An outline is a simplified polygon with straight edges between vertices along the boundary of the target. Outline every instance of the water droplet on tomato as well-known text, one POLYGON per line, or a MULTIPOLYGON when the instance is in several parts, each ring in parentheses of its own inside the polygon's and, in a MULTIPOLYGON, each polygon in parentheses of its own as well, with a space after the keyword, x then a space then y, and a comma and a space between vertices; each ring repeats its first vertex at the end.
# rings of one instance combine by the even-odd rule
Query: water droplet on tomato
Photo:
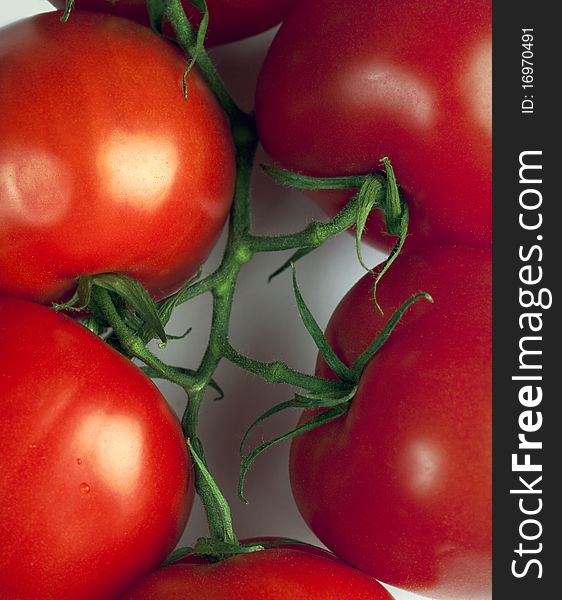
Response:
POLYGON ((89 493, 91 489, 88 483, 84 482, 80 484, 79 488, 81 493, 83 494, 87 494, 89 493))

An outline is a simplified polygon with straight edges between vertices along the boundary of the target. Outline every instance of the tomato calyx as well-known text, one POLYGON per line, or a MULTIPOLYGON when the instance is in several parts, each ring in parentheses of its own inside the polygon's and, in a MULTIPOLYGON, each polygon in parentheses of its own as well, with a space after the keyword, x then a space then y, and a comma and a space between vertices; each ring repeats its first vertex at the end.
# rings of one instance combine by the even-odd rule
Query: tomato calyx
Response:
POLYGON ((167 344, 167 337, 162 320, 159 315, 155 304, 148 292, 139 281, 125 275, 116 273, 99 274, 79 277, 76 290, 72 297, 66 302, 54 304, 53 308, 59 311, 82 312, 92 310, 93 318, 89 321, 97 324, 96 330, 100 331, 108 326, 95 302, 95 288, 104 289, 111 293, 117 303, 122 305, 123 311, 129 320, 139 319, 150 328, 152 337, 158 337, 163 344, 167 344), (132 310, 124 310, 127 305, 132 310))
MULTIPOLYGON (((358 190, 338 216, 349 213, 353 214, 354 218, 351 224, 355 229, 356 251, 359 262, 368 271, 373 271, 363 261, 361 244, 368 217, 375 208, 382 212, 386 226, 387 234, 397 239, 384 265, 377 274, 373 286, 373 292, 376 308, 383 313, 376 299, 376 288, 380 280, 399 254, 404 244, 408 232, 409 214, 408 206, 400 192, 394 171, 388 157, 382 157, 380 162, 384 168, 384 173, 380 172, 369 173, 362 175, 327 177, 312 177, 269 165, 262 165, 262 170, 279 184, 289 187, 304 190, 358 190)), ((270 280, 284 271, 295 262, 310 252, 309 248, 300 248, 286 262, 270 276, 270 280)))
MULTIPOLYGON (((296 392, 294 397, 271 408, 255 420, 246 431, 240 446, 241 463, 238 486, 238 497, 245 502, 244 485, 247 473, 256 458, 270 447, 295 437, 345 415, 356 393, 360 378, 368 362, 382 347, 406 311, 419 300, 433 301, 429 294, 422 292, 412 295, 392 314, 379 334, 350 367, 345 364, 331 347, 303 298, 297 283, 294 262, 309 253, 310 248, 302 247, 269 277, 276 276, 290 267, 293 273, 293 288, 297 305, 302 321, 326 363, 339 380, 334 382, 324 380, 322 389, 305 388, 304 393, 296 392), (281 435, 271 439, 246 452, 245 447, 250 433, 260 424, 274 415, 288 408, 312 409, 321 410, 308 421, 281 435)), ((408 206, 402 197, 389 159, 385 157, 381 159, 387 175, 376 173, 359 176, 347 176, 323 178, 310 177, 275 167, 262 165, 262 169, 278 183, 302 189, 341 189, 358 188, 358 192, 340 213, 349 212, 355 220, 357 256, 362 266, 373 275, 373 304, 382 315, 376 292, 378 283, 400 253, 408 231, 408 206), (398 236, 398 240, 387 258, 376 271, 366 266, 361 255, 361 239, 369 214, 375 208, 379 208, 383 213, 389 235, 398 236)))
POLYGON ((269 448, 344 416, 348 411, 355 396, 362 373, 369 361, 384 345, 403 316, 413 304, 420 300, 433 301, 430 295, 425 292, 420 292, 409 297, 389 318, 375 339, 358 357, 351 367, 347 367, 336 354, 329 344, 302 298, 294 277, 293 279, 297 304, 303 321, 323 358, 340 380, 332 383, 343 383, 343 387, 338 386, 328 387, 320 392, 295 393, 294 397, 273 407, 264 413, 250 425, 243 438, 240 447, 241 463, 238 486, 238 495, 242 501, 247 502, 244 493, 244 485, 247 473, 256 458, 269 448), (246 442, 251 432, 260 424, 276 414, 290 408, 320 410, 308 420, 288 432, 264 442, 247 452, 245 451, 246 442))
POLYGON ((234 543, 230 543, 206 537, 201 537, 196 540, 195 546, 176 548, 159 567, 162 568, 178 562, 187 562, 191 559, 201 559, 210 564, 219 562, 238 555, 263 551, 269 549, 286 547, 333 557, 330 553, 315 546, 291 538, 281 537, 258 537, 244 540, 234 543))
POLYGON ((247 554, 253 552, 261 551, 268 547, 274 547, 274 545, 280 545, 272 542, 262 542, 258 540, 247 543, 237 543, 226 542, 212 538, 202 537, 198 539, 193 547, 184 547, 175 549, 162 564, 161 567, 165 567, 180 561, 190 558, 199 558, 209 563, 216 563, 241 554, 247 554))

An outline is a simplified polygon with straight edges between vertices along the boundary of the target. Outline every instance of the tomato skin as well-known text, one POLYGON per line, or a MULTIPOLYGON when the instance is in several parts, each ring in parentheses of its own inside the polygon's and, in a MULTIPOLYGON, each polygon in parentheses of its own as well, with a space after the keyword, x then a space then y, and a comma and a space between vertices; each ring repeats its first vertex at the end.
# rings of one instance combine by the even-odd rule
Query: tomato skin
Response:
MULTIPOLYGON (((286 168, 315 176, 359 174, 381 169, 379 159, 388 155, 410 206, 410 234, 406 246, 411 252, 436 242, 491 246, 491 2, 487 0, 436 0, 430 3, 413 0, 303 0, 283 23, 272 44, 261 71, 256 95, 256 114, 261 143, 274 161, 286 168)), ((369 221, 365 238, 377 246, 389 248, 395 240, 385 235, 378 211, 369 221)), ((349 193, 324 191, 310 194, 332 215, 342 206, 349 193)))
MULTIPOLYGON (((216 46, 248 37, 267 30, 280 22, 289 12, 297 0, 206 0, 210 17, 206 40, 206 46, 216 46)), ((144 25, 149 24, 146 6, 146 0, 120 0, 114 4, 106 0, 79 0, 74 4, 78 9, 97 10, 114 14, 134 20, 144 25)), ((198 26, 201 20, 201 14, 188 0, 184 0, 182 4, 193 25, 198 26)), ((66 0, 48 0, 52 5, 58 8, 65 8, 66 0)))
POLYGON ((189 101, 183 99, 182 84, 185 63, 179 51, 149 30, 127 20, 91 12, 76 12, 66 25, 60 22, 60 13, 45 13, 3 28, 0 41, 0 294, 48 303, 72 292, 77 276, 103 272, 121 272, 141 280, 156 299, 174 292, 195 272, 218 238, 230 208, 235 172, 233 146, 226 119, 200 75, 193 70, 188 81, 189 101))
MULTIPOLYGON (((325 545, 343 559, 384 582, 435 598, 489 598, 491 586, 491 261, 489 251, 459 247, 439 247, 416 255, 401 255, 379 283, 378 299, 386 315, 382 318, 372 305, 372 279, 368 274, 351 289, 334 312, 327 329, 327 338, 343 361, 350 364, 373 339, 391 313, 413 293, 424 289, 434 297, 434 305, 421 300, 411 308, 378 354, 367 364, 347 416, 293 439, 290 460, 291 485, 296 503, 306 522, 325 545)), ((316 368, 320 376, 335 377, 320 358, 316 368)), ((304 412, 300 424, 314 413, 304 412)))
POLYGON ((261 551, 238 555, 221 562, 212 564, 201 563, 200 559, 186 559, 151 574, 132 588, 121 600, 183 600, 188 597, 210 600, 304 600, 392 600, 392 596, 376 581, 318 548, 294 545, 270 548, 261 551))
POLYGON ((0 299, 0 456, 0 502, 2 513, 0 521, 0 587, 2 600, 113 600, 136 580, 158 566, 176 544, 183 531, 194 498, 193 475, 179 422, 156 387, 140 370, 81 325, 42 306, 15 299, 0 299))

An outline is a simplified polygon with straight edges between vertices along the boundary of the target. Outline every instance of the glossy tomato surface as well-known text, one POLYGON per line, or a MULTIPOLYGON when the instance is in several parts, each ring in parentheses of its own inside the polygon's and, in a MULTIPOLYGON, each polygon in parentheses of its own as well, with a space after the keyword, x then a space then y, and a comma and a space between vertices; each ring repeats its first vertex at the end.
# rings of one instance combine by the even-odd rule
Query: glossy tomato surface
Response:
POLYGON ((196 560, 192 562, 188 559, 152 573, 126 593, 122 600, 183 600, 189 597, 212 600, 392 600, 392 596, 376 581, 318 548, 296 544, 289 547, 277 547, 236 556, 218 563, 208 564, 196 560))
POLYGON ((0 596, 5 600, 112 600, 139 578, 158 566, 180 538, 193 501, 193 479, 185 442, 178 421, 157 388, 141 371, 81 325, 42 306, 19 300, 0 299, 0 457, 0 540, 0 596))
MULTIPOLYGON (((318 177, 366 173, 380 168, 380 158, 389 157, 411 207, 410 236, 406 245, 411 251, 436 241, 491 246, 491 2, 487 0, 436 0, 428 3, 415 0, 303 0, 284 22, 269 51, 257 83, 256 112, 261 141, 273 160, 286 168, 318 177)), ((349 194, 338 192, 316 192, 312 194, 329 213, 335 213, 349 194)), ((365 238, 386 248, 395 240, 384 236, 378 212, 369 222, 365 238)))
MULTIPOLYGON (((207 32, 206 45, 211 46, 218 45, 248 37, 264 31, 279 23, 289 12, 297 0, 206 0, 209 13, 209 26, 207 32)), ((74 6, 78 9, 83 9, 105 11, 134 20, 145 25, 149 24, 146 6, 146 0, 120 0, 116 2, 105 0, 77 0, 74 6)), ((184 0, 182 4, 193 25, 198 26, 201 19, 201 14, 188 0, 184 0)), ((65 0, 49 0, 56 8, 65 8, 65 0)))
POLYGON ((218 238, 230 207, 234 176, 233 149, 227 122, 212 94, 195 70, 188 78, 189 100, 183 99, 182 78, 186 64, 179 51, 147 29, 125 19, 78 10, 66 24, 60 23, 60 13, 47 13, 9 25, 0 33, 0 293, 45 303, 60 298, 74 288, 77 276, 103 272, 121 272, 138 279, 159 299, 174 291, 195 272, 218 238))
MULTIPOLYGON (((350 563, 386 583, 438 598, 472 599, 489 597, 491 582, 491 257, 488 251, 462 247, 437 247, 417 255, 400 255, 378 285, 378 299, 385 313, 382 318, 372 304, 372 276, 366 275, 350 291, 335 310, 327 329, 327 338, 340 357, 349 365, 365 349, 394 310, 413 293, 423 290, 431 294, 435 303, 420 301, 411 308, 381 350, 368 362, 347 415, 294 439, 291 449, 290 470, 294 498, 306 522, 328 548, 350 563)), ((319 375, 333 376, 321 359, 316 367, 319 375)), ((305 411, 301 423, 312 415, 305 411)))

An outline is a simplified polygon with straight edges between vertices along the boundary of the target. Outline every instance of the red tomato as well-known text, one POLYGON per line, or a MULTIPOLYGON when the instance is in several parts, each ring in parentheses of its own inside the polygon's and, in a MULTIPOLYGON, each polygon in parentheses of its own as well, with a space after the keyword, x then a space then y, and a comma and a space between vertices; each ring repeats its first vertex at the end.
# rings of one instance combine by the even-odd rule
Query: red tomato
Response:
MULTIPOLYGON (((379 159, 388 155, 411 207, 410 237, 406 245, 411 251, 436 241, 491 246, 491 0, 377 0, 303 0, 285 21, 274 40, 261 71, 256 98, 256 113, 261 141, 273 160, 289 169, 315 176, 328 176, 366 173, 380 168, 379 159)), ((350 193, 317 191, 314 196, 329 213, 336 213, 350 193)), ((378 211, 371 219, 365 237, 379 246, 388 247, 394 240, 385 236, 378 211)))
POLYGON ((193 501, 193 477, 179 422, 156 387, 141 371, 81 325, 42 306, 15 299, 0 299, 0 457, 0 502, 2 513, 0 521, 0 594, 3 600, 111 600, 142 576, 158 566, 175 545, 183 530, 193 501))
MULTIPOLYGON (((213 46, 230 42, 254 35, 264 31, 279 23, 288 13, 297 0, 206 0, 209 11, 209 26, 207 32, 206 45, 213 46)), ((79 9, 96 10, 108 12, 134 20, 145 25, 149 24, 146 6, 146 0, 120 0, 116 2, 109 0, 77 0, 74 6, 79 9)), ((183 5, 194 26, 198 26, 201 19, 201 14, 188 0, 184 0, 183 5)), ((51 4, 58 8, 64 8, 66 4, 65 0, 48 0, 51 4)))
POLYGON ((209 600, 315 600, 392 600, 392 596, 375 580, 340 561, 327 552, 323 553, 318 548, 295 544, 290 547, 277 547, 240 555, 212 564, 202 563, 197 559, 190 563, 189 558, 153 573, 132 588, 121 600, 184 600, 188 597, 209 600))
MULTIPOLYGON (((290 462, 291 480, 295 500, 306 522, 328 548, 350 563, 382 581, 436 598, 471 598, 489 597, 491 582, 491 259, 489 251, 462 247, 439 247, 416 255, 401 255, 380 282, 377 296, 386 316, 381 317, 372 304, 372 276, 365 276, 347 294, 334 313, 327 328, 327 338, 341 359, 349 365, 369 345, 393 311, 412 294, 424 289, 434 297, 434 305, 421 300, 411 308, 381 350, 368 363, 360 379, 358 390, 346 416, 293 439, 290 462)), ((321 359, 317 366, 318 375, 334 377, 321 359)), ((308 419, 312 413, 304 412, 301 423, 308 419)))
POLYGON ((60 13, 46 13, 4 28, 0 37, 0 294, 47 303, 73 290, 77 276, 102 272, 121 272, 140 280, 156 298, 166 296, 185 282, 205 258, 218 237, 228 213, 234 182, 233 148, 226 119, 200 75, 192 71, 188 81, 189 99, 185 101, 182 94, 182 78, 186 65, 179 51, 149 30, 126 20, 90 12, 75 13, 67 24, 60 23, 60 13))

